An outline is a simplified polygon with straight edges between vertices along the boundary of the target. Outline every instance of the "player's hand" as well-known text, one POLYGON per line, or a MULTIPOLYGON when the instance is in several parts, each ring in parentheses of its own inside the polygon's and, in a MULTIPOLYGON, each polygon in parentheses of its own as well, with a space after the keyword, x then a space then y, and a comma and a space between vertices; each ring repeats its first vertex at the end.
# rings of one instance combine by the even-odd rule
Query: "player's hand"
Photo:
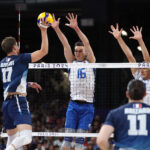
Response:
POLYGON ((42 90, 42 88, 38 83, 34 82, 28 82, 28 86, 36 90, 37 94, 38 93, 42 90))
POLYGON ((60 18, 59 17, 56 21, 55 15, 53 13, 53 19, 52 28, 55 29, 59 27, 60 22, 60 18))
POLYGON ((46 22, 46 19, 45 21, 43 17, 40 21, 40 24, 37 23, 37 24, 41 31, 46 31, 49 26, 49 24, 50 23, 46 22))
POLYGON ((123 29, 120 29, 119 31, 119 26, 120 25, 116 24, 116 29, 112 24, 110 27, 112 31, 108 31, 109 33, 113 35, 116 39, 118 39, 122 36, 121 35, 123 29))
POLYGON ((73 28, 74 29, 78 27, 77 17, 79 16, 75 15, 75 17, 73 13, 68 13, 68 17, 67 15, 66 18, 69 22, 69 25, 68 23, 64 25, 71 27, 69 28, 73 28))
POLYGON ((134 25, 133 28, 130 29, 130 30, 133 34, 134 35, 128 38, 138 40, 142 39, 142 26, 139 31, 139 27, 137 26, 135 27, 134 25))

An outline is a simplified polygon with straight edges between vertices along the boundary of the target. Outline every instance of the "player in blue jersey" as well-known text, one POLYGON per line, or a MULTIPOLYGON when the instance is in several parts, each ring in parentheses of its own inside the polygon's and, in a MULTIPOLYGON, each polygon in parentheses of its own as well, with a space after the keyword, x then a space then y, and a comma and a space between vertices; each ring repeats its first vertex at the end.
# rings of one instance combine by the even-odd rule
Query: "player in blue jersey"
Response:
MULTIPOLYGON (((27 92, 26 94, 27 82, 28 64, 32 62, 35 62, 39 60, 48 54, 48 43, 47 28, 44 28, 38 25, 41 31, 42 42, 41 45, 41 49, 36 51, 32 53, 28 53, 20 54, 20 50, 14 37, 7 37, 3 39, 1 45, 2 49, 7 55, 8 56, 1 60, 0 65, 0 76, 3 83, 4 95, 4 101, 2 107, 3 114, 4 118, 4 125, 8 135, 7 147, 6 150, 15 150, 20 148, 24 145, 31 143, 32 139, 32 125, 29 107, 28 102, 26 99, 27 92)), ((48 27, 47 23, 43 20, 42 19, 42 24, 43 24, 48 27)))
MULTIPOLYGON (((77 132, 79 133, 88 132, 89 129, 93 119, 94 114, 93 101, 94 97, 94 93, 95 77, 94 70, 91 68, 72 68, 69 75, 70 85, 71 98, 66 114, 65 132, 77 132)), ((78 17, 73 15, 73 13, 69 13, 66 17, 69 22, 69 24, 65 24, 74 30, 80 38, 81 42, 76 42, 74 48, 75 50, 73 55, 72 51, 67 39, 60 29, 59 27, 60 17, 56 20, 54 15, 53 14, 54 21, 52 25, 52 26, 57 34, 64 48, 64 54, 67 62, 70 63, 95 63, 96 60, 88 39, 78 26, 77 18, 78 17)), ((62 149, 66 149, 67 150, 71 148, 71 143, 73 139, 73 138, 69 137, 65 137, 62 145, 62 149)), ((84 138, 80 137, 82 138, 76 138, 76 142, 75 149, 84 149, 84 138)))
POLYGON ((144 103, 143 104, 143 99, 146 94, 146 89, 145 85, 142 81, 134 79, 128 83, 126 95, 129 100, 129 103, 121 106, 120 107, 110 111, 98 135, 97 139, 97 143, 102 150, 149 150, 150 148, 150 123, 149 125, 150 119, 150 106, 144 103), (110 144, 109 139, 114 131, 114 135, 115 145, 114 147, 110 144))
MULTIPOLYGON (((137 79, 142 80, 146 85, 146 91, 147 95, 145 96, 144 101, 145 103, 150 105, 150 69, 146 69, 142 68, 142 69, 135 68, 131 68, 131 71, 134 78, 137 79)), ((125 54, 127 58, 130 63, 136 63, 136 60, 132 53, 131 49, 126 44, 121 36, 122 32, 122 29, 119 29, 119 25, 117 24, 115 28, 112 24, 111 26, 111 30, 113 30, 108 32, 111 33, 118 42, 122 50, 125 54)), ((134 27, 133 25, 133 28, 130 29, 133 34, 133 36, 129 38, 137 40, 139 45, 141 46, 143 58, 144 58, 144 62, 150 62, 150 56, 145 44, 142 37, 142 28, 141 26, 140 30, 138 26, 134 27)))

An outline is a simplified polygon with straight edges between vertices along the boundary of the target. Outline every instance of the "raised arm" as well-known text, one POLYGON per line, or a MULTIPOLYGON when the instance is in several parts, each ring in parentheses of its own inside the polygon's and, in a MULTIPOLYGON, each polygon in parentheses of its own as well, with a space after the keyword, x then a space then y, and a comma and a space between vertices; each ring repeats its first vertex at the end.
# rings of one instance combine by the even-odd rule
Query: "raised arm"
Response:
POLYGON ((48 27, 46 28, 44 28, 39 25, 37 26, 40 28, 41 32, 42 43, 41 44, 41 49, 36 51, 32 53, 31 52, 31 56, 32 62, 35 62, 41 59, 46 55, 48 54, 48 43, 47 28, 49 27, 48 24, 49 23, 47 23, 43 20, 42 19, 42 24, 48 27))
MULTIPOLYGON (((131 50, 126 44, 122 38, 121 36, 122 30, 123 29, 119 30, 119 26, 120 25, 116 24, 116 29, 112 24, 111 26, 111 30, 113 30, 108 32, 113 35, 115 39, 117 39, 118 42, 122 50, 126 56, 129 62, 132 63, 136 63, 136 61, 133 55, 131 50)), ((134 74, 137 70, 137 68, 131 68, 131 71, 133 75, 134 75, 134 74)))
POLYGON ((74 17, 73 13, 68 13, 68 17, 67 15, 66 17, 69 22, 69 24, 66 24, 66 25, 75 30, 75 31, 79 37, 80 39, 83 43, 85 47, 85 49, 87 53, 87 59, 90 61, 88 62, 94 63, 96 62, 96 58, 95 57, 92 49, 88 39, 85 34, 81 31, 78 25, 77 19, 77 15, 75 16, 74 17))
POLYGON ((144 58, 145 63, 146 62, 150 62, 150 56, 148 51, 143 40, 142 35, 142 28, 141 26, 140 31, 137 25, 135 28, 134 25, 132 29, 130 29, 133 34, 132 38, 131 36, 130 39, 134 39, 138 41, 139 45, 140 45, 142 50, 142 54, 144 58))
POLYGON ((70 63, 75 59, 70 46, 66 37, 62 32, 59 27, 60 19, 59 17, 56 21, 54 13, 53 15, 53 20, 52 27, 55 31, 57 33, 58 37, 60 40, 64 48, 64 54, 67 62, 70 63))

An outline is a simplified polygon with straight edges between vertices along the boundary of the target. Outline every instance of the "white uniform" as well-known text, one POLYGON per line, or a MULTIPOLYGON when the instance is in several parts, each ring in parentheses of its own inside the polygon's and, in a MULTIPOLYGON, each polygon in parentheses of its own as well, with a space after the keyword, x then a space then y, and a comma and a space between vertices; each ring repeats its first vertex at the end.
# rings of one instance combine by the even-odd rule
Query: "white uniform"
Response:
POLYGON ((150 104, 150 79, 146 80, 145 80, 142 78, 140 70, 137 70, 133 76, 135 77, 133 78, 140 80, 144 82, 146 86, 146 96, 144 98, 144 103, 148 104, 149 106, 150 104))
MULTIPOLYGON (((83 100, 90 103, 93 103, 94 96, 95 82, 95 76, 94 69, 92 68, 71 68, 70 71, 69 79, 70 81, 70 85, 71 99, 74 100, 83 100)), ((90 63, 86 60, 85 60, 81 62, 75 60, 71 63, 90 63)))

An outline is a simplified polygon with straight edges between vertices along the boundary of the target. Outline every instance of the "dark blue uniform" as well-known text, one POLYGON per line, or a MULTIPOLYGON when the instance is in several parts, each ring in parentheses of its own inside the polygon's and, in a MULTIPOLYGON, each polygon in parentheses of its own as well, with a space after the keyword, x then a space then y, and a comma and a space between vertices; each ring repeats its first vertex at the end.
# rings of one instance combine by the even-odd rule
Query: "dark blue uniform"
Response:
POLYGON ((137 150, 150 150, 150 106, 146 104, 142 103, 129 103, 127 104, 122 106, 118 108, 111 111, 110 112, 108 115, 104 124, 113 126, 115 130, 114 129, 115 141, 115 150, 126 150, 129 148, 137 150))
POLYGON ((31 118, 28 103, 26 99, 26 97, 19 95, 15 95, 10 98, 6 97, 8 96, 8 92, 15 92, 22 93, 26 93, 27 83, 28 63, 32 62, 31 61, 31 54, 25 53, 26 54, 14 55, 5 57, 0 63, 0 73, 1 79, 3 83, 4 97, 4 101, 2 107, 2 109, 4 117, 4 124, 6 129, 12 129, 16 127, 16 125, 21 124, 30 124, 31 126, 31 118))

